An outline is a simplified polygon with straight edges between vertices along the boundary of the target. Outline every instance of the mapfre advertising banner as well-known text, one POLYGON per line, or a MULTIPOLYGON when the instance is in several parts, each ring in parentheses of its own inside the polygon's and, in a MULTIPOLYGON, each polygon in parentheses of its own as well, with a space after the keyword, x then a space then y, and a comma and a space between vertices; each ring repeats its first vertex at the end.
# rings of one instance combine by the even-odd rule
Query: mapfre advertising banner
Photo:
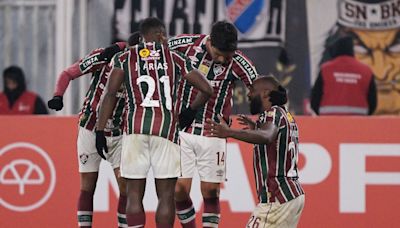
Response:
POLYGON ((148 17, 156 17, 160 19, 165 23, 169 36, 172 36, 184 33, 201 34, 209 34, 213 23, 222 20, 227 20, 234 23, 239 32, 240 44, 241 48, 247 47, 264 46, 276 46, 285 41, 286 0, 242 0, 240 1, 234 0, 131 0, 115 0, 113 21, 114 39, 127 40, 130 33, 138 31, 139 27, 140 21, 148 17))
MULTIPOLYGON (((300 179, 306 192, 306 200, 304 210, 298 227, 350 227, 398 227, 400 223, 400 118, 358 117, 296 117, 300 130, 300 179)), ((79 190, 78 160, 76 154, 77 120, 74 116, 70 118, 28 117, 0 117, 0 227, 56 227, 65 228, 76 227, 76 207, 79 190)), ((228 178, 221 191, 222 216, 220 228, 244 227, 256 203, 252 165, 252 145, 229 139, 227 160, 228 178)), ((95 198, 94 227, 102 228, 117 227, 116 213, 118 190, 111 168, 107 163, 102 163, 95 198)), ((154 227, 154 213, 157 203, 153 181, 149 179, 144 202, 147 213, 147 227, 154 227)), ((197 211, 201 211, 202 205, 197 179, 192 189, 193 200, 197 211)), ((201 215, 197 214, 197 221, 200 228, 201 215)), ((235 121, 233 127, 240 128, 235 121)))

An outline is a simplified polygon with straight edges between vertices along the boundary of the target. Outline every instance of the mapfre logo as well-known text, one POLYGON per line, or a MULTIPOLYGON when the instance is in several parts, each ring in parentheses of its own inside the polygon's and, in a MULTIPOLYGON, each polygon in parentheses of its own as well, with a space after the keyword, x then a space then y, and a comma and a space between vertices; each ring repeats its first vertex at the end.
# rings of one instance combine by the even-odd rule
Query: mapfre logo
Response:
POLYGON ((0 205, 10 210, 15 211, 22 212, 35 210, 45 204, 52 194, 54 190, 56 182, 56 173, 54 165, 48 154, 42 149, 34 144, 22 142, 17 142, 7 145, 0 149, 0 205))

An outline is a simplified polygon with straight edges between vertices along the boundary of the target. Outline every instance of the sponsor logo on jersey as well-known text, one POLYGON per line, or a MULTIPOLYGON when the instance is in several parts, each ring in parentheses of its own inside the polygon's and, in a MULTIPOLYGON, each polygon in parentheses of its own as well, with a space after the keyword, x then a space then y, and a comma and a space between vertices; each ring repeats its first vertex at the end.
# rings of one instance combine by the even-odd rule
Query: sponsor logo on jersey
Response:
POLYGON ((217 175, 217 176, 222 177, 224 173, 224 171, 222 170, 218 170, 216 171, 217 175))
POLYGON ((244 58, 240 55, 235 55, 233 58, 238 62, 250 77, 251 79, 255 79, 257 75, 257 73, 252 65, 244 58))
POLYGON ((160 50, 150 50, 146 48, 139 50, 139 55, 141 56, 141 60, 147 61, 148 60, 160 60, 160 50))
POLYGON ((168 44, 169 48, 173 48, 183 45, 192 44, 194 43, 193 38, 194 37, 181 37, 168 41, 168 44))
POLYGON ((197 57, 193 56, 189 56, 190 61, 191 59, 192 64, 196 64, 199 60, 197 57))
POLYGON ((207 75, 209 71, 209 67, 203 64, 200 64, 200 65, 198 69, 199 71, 205 75, 207 75))
POLYGON ((199 53, 203 53, 205 51, 199 46, 194 46, 193 49, 194 49, 196 53, 195 54, 199 53))
POLYGON ((150 50, 146 48, 142 49, 139 51, 139 53, 140 57, 145 58, 147 58, 150 54, 150 50))
POLYGON ((85 72, 88 69, 95 63, 99 61, 98 56, 100 55, 98 52, 97 54, 90 56, 86 57, 88 58, 83 59, 83 60, 79 65, 81 72, 85 72))
POLYGON ((220 83, 220 81, 213 80, 211 81, 210 82, 211 86, 214 87, 219 87, 220 83))

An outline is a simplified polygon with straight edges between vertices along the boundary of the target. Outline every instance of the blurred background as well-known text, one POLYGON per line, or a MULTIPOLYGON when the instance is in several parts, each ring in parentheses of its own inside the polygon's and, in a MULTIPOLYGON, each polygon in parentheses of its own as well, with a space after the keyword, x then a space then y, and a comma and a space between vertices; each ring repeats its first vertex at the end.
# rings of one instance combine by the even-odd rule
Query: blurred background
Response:
MULTIPOLYGON (((156 16, 164 21, 170 36, 182 33, 209 33, 212 23, 218 20, 230 20, 226 5, 231 1, 217 0, 178 1, 172 0, 61 0, 0 0, 0 71, 11 64, 21 66, 25 72, 29 89, 38 92, 45 101, 51 98, 58 74, 67 66, 82 57, 92 49, 106 46, 116 40, 126 39, 130 33, 137 30, 140 20, 149 16, 156 16)), ((274 73, 290 89, 290 109, 298 114, 311 114, 308 105, 310 89, 317 74, 317 67, 324 49, 324 41, 329 35, 329 31, 336 25, 338 18, 336 7, 338 2, 331 0, 287 0, 262 1, 262 7, 256 14, 246 15, 236 19, 235 24, 240 32, 241 43, 240 48, 254 63, 261 74, 274 73), (329 11, 320 10, 329 8, 329 11)), ((89 77, 84 77, 72 83, 64 99, 65 107, 59 115, 74 114, 78 112, 88 86, 89 77)), ((240 82, 235 91, 234 102, 234 113, 247 113, 246 91, 240 82)), ((0 81, 1 88, 4 81, 0 81)))
MULTIPOLYGON (((388 33, 396 33, 388 42, 377 48, 357 49, 360 53, 356 55, 371 67, 381 88, 380 93, 386 99, 379 99, 378 108, 380 114, 400 114, 400 77, 399 16, 398 1, 362 0, 358 1, 314 0, 277 0, 257 1, 253 3, 258 9, 235 17, 232 8, 226 7, 234 0, 113 0, 0 0, 0 71, 11 64, 21 66, 25 72, 29 89, 36 91, 46 100, 51 98, 57 77, 61 70, 95 48, 106 46, 117 40, 125 40, 133 32, 137 30, 140 20, 149 16, 156 16, 164 21, 170 36, 182 33, 198 33, 209 34, 212 23, 218 20, 228 20, 234 22, 238 29, 241 41, 240 48, 255 64, 260 74, 274 73, 289 89, 290 109, 297 114, 312 114, 309 105, 310 90, 317 76, 320 63, 329 59, 325 50, 338 30, 355 34, 359 29, 368 31, 366 39, 378 39, 388 33), (382 26, 354 28, 352 24, 344 23, 343 15, 354 14, 353 23, 364 23, 375 20, 374 15, 363 15, 362 6, 371 3, 382 8, 382 26), (344 10, 340 11, 340 1, 344 10)), ((64 100, 66 105, 60 115, 77 113, 82 103, 90 77, 85 77, 72 83, 64 100)), ((246 91, 240 82, 235 91, 234 102, 234 113, 247 113, 246 91)))

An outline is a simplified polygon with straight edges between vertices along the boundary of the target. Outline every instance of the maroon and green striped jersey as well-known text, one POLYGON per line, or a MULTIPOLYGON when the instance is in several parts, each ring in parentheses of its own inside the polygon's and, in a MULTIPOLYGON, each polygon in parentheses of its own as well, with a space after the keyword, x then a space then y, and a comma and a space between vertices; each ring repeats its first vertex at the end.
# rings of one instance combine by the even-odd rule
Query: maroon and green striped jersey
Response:
POLYGON ((257 191, 260 203, 264 203, 275 202, 276 198, 281 203, 289 201, 305 193, 304 192, 298 180, 298 167, 297 165, 299 149, 299 137, 297 125, 292 115, 282 107, 274 106, 268 110, 261 114, 255 128, 260 129, 263 124, 273 124, 278 128, 278 132, 276 140, 269 144, 254 144, 253 162, 256 186, 257 191))
MULTIPOLYGON (((82 74, 92 73, 91 78, 90 85, 85 97, 83 107, 79 114, 79 125, 89 130, 93 131, 96 125, 103 92, 108 80, 111 67, 106 61, 99 60, 99 56, 104 49, 96 49, 79 61, 79 69, 82 74)), ((108 120, 105 130, 106 135, 117 136, 122 134, 123 130, 123 113, 125 101, 122 88, 118 95, 118 99, 114 109, 112 118, 108 120)))
MULTIPOLYGON (((193 66, 202 72, 210 82, 214 90, 214 94, 204 106, 198 111, 194 122, 191 127, 185 129, 186 132, 198 135, 203 135, 204 131, 203 126, 205 119, 209 118, 219 122, 218 118, 218 114, 223 116, 227 120, 229 120, 233 103, 232 99, 234 84, 236 80, 241 80, 248 88, 252 83, 252 81, 256 78, 257 74, 255 67, 247 57, 239 51, 236 51, 231 61, 224 65, 213 62, 211 55, 207 52, 206 43, 209 38, 209 35, 195 34, 184 34, 171 38, 168 42, 169 48, 185 54, 192 62, 193 66)), ((184 108, 188 107, 190 103, 195 97, 198 91, 194 88, 188 82, 182 81, 179 86, 179 99, 177 104, 179 113, 184 108)))
POLYGON ((113 68, 118 68, 124 70, 125 75, 124 83, 126 90, 127 113, 125 119, 125 130, 127 134, 143 134, 159 136, 176 143, 178 138, 177 119, 175 115, 175 106, 177 94, 177 86, 180 79, 193 69, 190 60, 185 57, 179 52, 170 51, 167 46, 157 43, 151 42, 149 43, 141 43, 115 56, 113 62, 113 68))

